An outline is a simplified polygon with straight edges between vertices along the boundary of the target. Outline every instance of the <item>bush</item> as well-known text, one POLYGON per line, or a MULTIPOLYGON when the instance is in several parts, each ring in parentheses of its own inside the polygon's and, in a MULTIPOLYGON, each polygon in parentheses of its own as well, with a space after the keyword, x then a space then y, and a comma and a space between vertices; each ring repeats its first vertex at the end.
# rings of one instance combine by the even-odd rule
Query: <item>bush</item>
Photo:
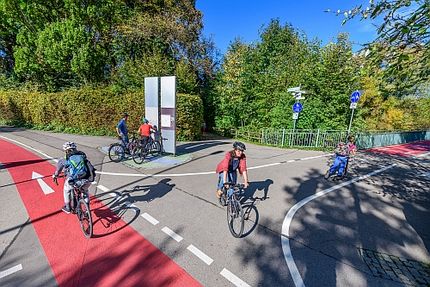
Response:
MULTIPOLYGON (((130 116, 128 126, 131 131, 137 130, 144 111, 144 91, 117 93, 109 89, 97 89, 83 88, 83 89, 52 93, 45 93, 29 91, 0 91, 0 121, 15 125, 33 127, 39 129, 76 133, 98 135, 115 135, 115 127, 123 112, 127 111, 130 116)), ((197 96, 178 94, 177 101, 177 136, 179 140, 192 140, 200 138, 201 134, 200 126, 203 120, 203 108, 201 99, 197 96)))

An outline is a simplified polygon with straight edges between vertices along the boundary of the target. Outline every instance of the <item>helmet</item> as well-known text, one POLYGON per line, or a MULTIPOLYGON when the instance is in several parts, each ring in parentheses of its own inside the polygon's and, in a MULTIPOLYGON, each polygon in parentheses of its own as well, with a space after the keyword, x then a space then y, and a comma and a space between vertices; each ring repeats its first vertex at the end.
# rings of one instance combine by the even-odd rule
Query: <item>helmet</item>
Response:
POLYGON ((148 123, 149 122, 144 116, 142 119, 143 124, 144 123, 148 123))
POLYGON ((73 142, 67 142, 63 144, 63 150, 66 151, 70 150, 71 149, 76 149, 77 147, 75 143, 73 142))
POLYGON ((242 151, 246 150, 246 147, 244 143, 240 142, 235 142, 233 144, 233 148, 236 150, 238 150, 242 151))
POLYGON ((124 112, 123 115, 123 117, 128 117, 130 115, 126 112, 124 112))

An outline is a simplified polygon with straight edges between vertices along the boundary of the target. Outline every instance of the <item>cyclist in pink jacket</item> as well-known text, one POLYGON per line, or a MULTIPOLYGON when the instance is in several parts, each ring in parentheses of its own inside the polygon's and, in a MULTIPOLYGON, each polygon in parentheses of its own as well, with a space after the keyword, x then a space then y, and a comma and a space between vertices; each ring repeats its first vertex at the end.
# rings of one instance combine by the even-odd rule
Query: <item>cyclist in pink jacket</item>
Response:
POLYGON ((242 176, 243 174, 244 182, 244 186, 246 189, 249 185, 246 162, 246 157, 244 153, 246 149, 245 145, 241 142, 233 142, 233 150, 226 153, 224 158, 217 166, 216 171, 218 175, 218 179, 217 192, 216 194, 219 199, 222 194, 222 188, 225 182, 229 182, 233 184, 237 184, 237 169, 242 176))

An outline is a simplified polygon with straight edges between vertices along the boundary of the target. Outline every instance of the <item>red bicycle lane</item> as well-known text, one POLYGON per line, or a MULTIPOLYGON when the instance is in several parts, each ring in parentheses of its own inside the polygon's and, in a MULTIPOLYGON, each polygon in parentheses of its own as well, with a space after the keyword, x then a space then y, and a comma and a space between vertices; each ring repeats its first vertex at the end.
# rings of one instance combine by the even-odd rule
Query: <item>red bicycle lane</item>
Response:
POLYGON ((201 284, 167 256, 125 222, 119 218, 99 201, 92 197, 91 202, 95 238, 86 239, 83 235, 76 217, 72 214, 68 215, 60 211, 63 203, 62 181, 57 187, 52 181, 50 177, 55 170, 54 166, 47 161, 22 148, 4 140, 0 140, 0 161, 10 174, 15 184, 29 216, 59 286, 201 286, 201 284), (32 178, 33 171, 43 176, 43 181, 55 192, 45 194, 37 180, 32 178), (115 218, 115 230, 102 224, 106 217, 115 218))

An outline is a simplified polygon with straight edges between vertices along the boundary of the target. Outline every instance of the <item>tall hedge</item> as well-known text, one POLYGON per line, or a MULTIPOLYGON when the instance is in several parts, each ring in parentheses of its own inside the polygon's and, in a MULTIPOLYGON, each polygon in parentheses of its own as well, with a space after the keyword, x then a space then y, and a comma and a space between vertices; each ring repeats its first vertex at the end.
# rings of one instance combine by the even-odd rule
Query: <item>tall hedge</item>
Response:
MULTIPOLYGON (((54 93, 47 93, 20 91, 0 91, 0 120, 7 123, 30 126, 43 129, 85 134, 110 135, 115 135, 115 127, 123 112, 127 111, 130 115, 128 125, 130 130, 137 130, 144 112, 144 91, 130 92, 119 94, 107 89, 87 89, 71 90, 54 93)), ((201 99, 196 95, 177 94, 177 140, 193 140, 201 137, 201 124, 203 120, 203 107, 201 99)))

